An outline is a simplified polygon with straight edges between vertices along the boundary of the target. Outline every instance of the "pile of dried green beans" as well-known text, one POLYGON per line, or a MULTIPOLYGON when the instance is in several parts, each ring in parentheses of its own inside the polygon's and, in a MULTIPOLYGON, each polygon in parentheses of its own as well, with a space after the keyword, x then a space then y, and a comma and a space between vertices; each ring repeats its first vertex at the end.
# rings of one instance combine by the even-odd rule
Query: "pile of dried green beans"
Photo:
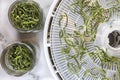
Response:
POLYGON ((14 70, 22 70, 26 71, 30 69, 33 64, 33 55, 30 49, 26 46, 22 44, 15 44, 11 45, 8 49, 9 49, 7 55, 8 53, 8 60, 10 65, 11 65, 14 70))
POLYGON ((28 30, 36 29, 36 28, 41 26, 39 26, 40 20, 42 17, 41 10, 40 12, 39 6, 34 3, 30 2, 32 3, 28 2, 20 1, 16 3, 17 4, 12 5, 10 10, 9 13, 9 17, 11 21, 11 22, 15 27, 16 29, 25 31, 25 30, 29 31, 28 30))

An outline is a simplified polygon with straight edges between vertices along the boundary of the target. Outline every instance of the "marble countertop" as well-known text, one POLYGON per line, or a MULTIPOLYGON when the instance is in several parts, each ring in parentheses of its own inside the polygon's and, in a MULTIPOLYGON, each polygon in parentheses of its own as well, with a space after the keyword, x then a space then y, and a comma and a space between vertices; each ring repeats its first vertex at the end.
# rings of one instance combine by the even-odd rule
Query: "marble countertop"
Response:
MULTIPOLYGON (((38 37, 39 40, 38 40, 40 47, 40 52, 39 52, 37 64, 34 70, 28 73, 23 76, 19 77, 15 77, 7 74, 1 67, 0 65, 0 80, 55 80, 52 75, 49 69, 45 58, 45 54, 43 50, 43 28, 35 37, 38 37)), ((19 39, 15 38, 18 36, 18 33, 16 33, 15 28, 14 30, 10 23, 8 17, 8 12, 9 6, 16 0, 0 0, 0 25, 1 25, 0 29, 0 33, 3 34, 5 39, 7 43, 13 42, 19 39)), ((46 17, 48 13, 48 11, 53 1, 54 0, 36 0, 34 1, 38 2, 43 10, 45 18, 46 18, 46 17)), ((1 45, 2 44, 4 43, 1 43, 1 39, 0 42, 0 52, 2 51, 2 47, 3 49, 4 47, 5 46, 1 45)), ((26 39, 28 38, 29 40, 32 36, 33 40, 34 40, 34 35, 33 35, 29 37, 26 37, 26 39)), ((23 35, 21 35, 21 39, 22 38, 24 39, 23 35)), ((5 42, 4 45, 6 44, 5 42)))
MULTIPOLYGON (((40 80, 54 80, 54 79, 50 71, 49 70, 47 63, 45 59, 45 56, 43 51, 43 47, 41 45, 41 52, 40 63, 42 72, 41 70, 40 75, 40 80)), ((53 1, 54 0, 40 0, 41 4, 42 7, 43 5, 43 10, 45 14, 46 17, 48 12, 48 11, 53 1)), ((40 33, 43 34, 43 32, 40 33)), ((41 43, 42 45, 44 44, 42 43, 41 43)), ((43 38, 43 37, 42 36, 42 38, 43 38)))

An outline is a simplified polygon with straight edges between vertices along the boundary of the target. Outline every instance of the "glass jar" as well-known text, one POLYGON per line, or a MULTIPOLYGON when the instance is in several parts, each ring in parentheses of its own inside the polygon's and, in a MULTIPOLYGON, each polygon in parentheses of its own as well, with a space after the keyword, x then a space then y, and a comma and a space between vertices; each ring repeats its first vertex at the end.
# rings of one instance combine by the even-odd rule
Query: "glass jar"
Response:
POLYGON ((32 0, 17 0, 10 6, 8 14, 9 20, 13 27, 19 32, 23 33, 36 32, 40 31, 41 27, 42 29, 43 23, 43 12, 38 3, 32 0))
POLYGON ((36 56, 35 46, 34 48, 31 44, 20 42, 15 42, 15 43, 8 45, 3 51, 1 57, 1 65, 2 67, 8 74, 16 76, 21 76, 33 69, 34 66, 36 61, 35 62, 36 56))

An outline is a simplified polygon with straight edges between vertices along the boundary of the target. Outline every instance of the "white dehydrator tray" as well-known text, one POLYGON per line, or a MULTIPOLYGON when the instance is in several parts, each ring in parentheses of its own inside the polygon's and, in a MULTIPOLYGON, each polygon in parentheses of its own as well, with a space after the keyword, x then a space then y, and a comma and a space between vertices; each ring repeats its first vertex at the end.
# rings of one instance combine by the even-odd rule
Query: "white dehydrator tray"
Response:
MULTIPOLYGON (((55 78, 55 80, 120 80, 119 74, 118 64, 119 66, 119 60, 117 64, 117 65, 113 63, 109 63, 109 61, 105 63, 100 61, 101 58, 102 60, 104 56, 103 56, 99 58, 94 55, 91 56, 93 56, 92 59, 89 55, 85 55, 83 61, 86 63, 83 63, 81 70, 80 69, 77 75, 72 73, 68 69, 67 62, 69 62, 65 59, 67 56, 61 53, 61 43, 61 39, 59 38, 60 34, 60 31, 62 27, 60 27, 60 19, 63 20, 61 25, 64 26, 65 26, 67 21, 65 20, 68 20, 66 31, 70 34, 74 33, 73 32, 73 30, 77 30, 72 26, 80 27, 79 26, 84 23, 82 17, 78 14, 71 11, 69 7, 75 3, 75 1, 81 1, 79 0, 55 0, 50 9, 46 20, 44 32, 44 49, 47 62, 52 73, 55 78), (63 16, 67 18, 66 19, 61 18, 61 15, 65 15, 63 16), (66 15, 67 13, 67 17, 66 15), (75 25, 74 23, 75 21, 75 25), (104 74, 105 72, 105 76, 104 74)), ((95 45, 99 47, 98 50, 102 50, 103 53, 108 51, 108 53, 109 59, 112 59, 117 57, 119 59, 120 57, 119 39, 118 37, 120 29, 120 16, 117 14, 113 13, 109 20, 110 21, 108 21, 101 23, 97 29, 96 37, 93 43, 87 43, 88 47, 87 53, 93 52, 96 50, 95 47, 95 45), (114 42, 114 47, 111 47, 110 44, 110 40, 114 42), (112 36, 112 38, 110 37, 109 39, 109 36, 112 36), (115 39, 116 37, 117 39, 117 40, 115 39), (118 36, 117 34, 118 32, 118 36), (113 27, 110 27, 111 26, 113 27), (118 47, 115 47, 116 46, 118 47), (99 49, 100 48, 102 49, 99 49)), ((98 0, 99 4, 104 8, 106 9, 112 7, 107 5, 107 2, 111 1, 110 5, 111 4, 113 4, 115 0, 98 0)), ((65 46, 67 45, 63 40, 62 43, 63 43, 62 46, 66 47, 65 46)), ((86 0, 93 2, 97 0, 86 0)), ((72 51, 69 53, 75 53, 74 51, 72 52, 72 51)), ((74 64, 74 61, 70 61, 73 62, 74 64)), ((84 0, 80 0, 82 1, 84 1, 84 0)), ((119 14, 119 9, 118 12, 119 14)), ((73 37, 72 39, 74 39, 73 37)), ((113 60, 110 60, 111 61, 113 60)))

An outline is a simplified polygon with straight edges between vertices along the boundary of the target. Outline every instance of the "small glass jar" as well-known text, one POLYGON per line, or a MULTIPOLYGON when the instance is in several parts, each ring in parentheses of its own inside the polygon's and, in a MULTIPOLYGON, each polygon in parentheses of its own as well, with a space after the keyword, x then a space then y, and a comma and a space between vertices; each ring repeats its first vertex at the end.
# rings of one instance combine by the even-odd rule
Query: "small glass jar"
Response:
POLYGON ((16 76, 21 76, 28 72, 28 71, 32 70, 34 66, 36 61, 35 62, 36 57, 36 53, 35 49, 31 44, 20 42, 16 42, 12 44, 11 44, 4 49, 1 56, 1 65, 2 67, 8 74, 16 76))
POLYGON ((36 32, 40 31, 41 27, 42 29, 43 23, 43 12, 38 3, 32 0, 17 0, 10 6, 8 14, 9 20, 13 27, 19 32, 23 33, 36 32))

